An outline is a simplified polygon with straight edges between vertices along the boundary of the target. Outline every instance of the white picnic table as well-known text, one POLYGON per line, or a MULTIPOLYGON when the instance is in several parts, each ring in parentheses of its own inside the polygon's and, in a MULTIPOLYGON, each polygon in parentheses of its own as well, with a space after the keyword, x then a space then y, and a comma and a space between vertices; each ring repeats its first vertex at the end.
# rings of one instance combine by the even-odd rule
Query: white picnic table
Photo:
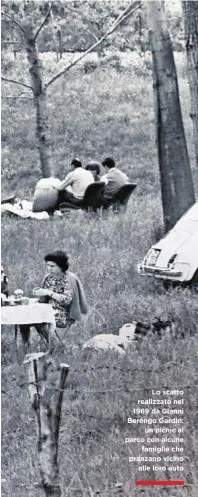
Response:
POLYGON ((55 317, 53 308, 50 304, 38 303, 31 303, 26 305, 5 306, 1 307, 1 325, 31 324, 30 325, 42 323, 49 323, 55 329, 55 317))
POLYGON ((14 325, 15 329, 15 341, 17 341, 17 335, 18 325, 27 325, 34 326, 34 324, 47 323, 49 326, 49 339, 56 329, 56 325, 54 311, 50 304, 38 303, 31 303, 31 298, 28 305, 21 304, 23 305, 5 306, 1 307, 1 325, 11 326, 14 325))

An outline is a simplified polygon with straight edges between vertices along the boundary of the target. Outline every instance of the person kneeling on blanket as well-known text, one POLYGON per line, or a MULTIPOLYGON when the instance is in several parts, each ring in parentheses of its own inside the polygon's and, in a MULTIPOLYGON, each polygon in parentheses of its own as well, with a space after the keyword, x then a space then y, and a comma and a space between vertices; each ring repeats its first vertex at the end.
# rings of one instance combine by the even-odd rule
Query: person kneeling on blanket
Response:
MULTIPOLYGON (((69 271, 68 272, 69 264, 67 254, 62 251, 56 251, 46 255, 44 258, 47 266, 48 273, 44 279, 43 284, 43 288, 39 288, 34 291, 34 295, 40 299, 51 304, 55 312, 56 330, 55 329, 56 338, 61 342, 64 337, 66 332, 69 328, 76 320, 80 320, 83 314, 87 314, 88 310, 87 302, 84 290, 81 282, 77 275, 69 271)), ((37 330, 47 341, 49 340, 47 328, 43 325, 36 325, 37 330)))

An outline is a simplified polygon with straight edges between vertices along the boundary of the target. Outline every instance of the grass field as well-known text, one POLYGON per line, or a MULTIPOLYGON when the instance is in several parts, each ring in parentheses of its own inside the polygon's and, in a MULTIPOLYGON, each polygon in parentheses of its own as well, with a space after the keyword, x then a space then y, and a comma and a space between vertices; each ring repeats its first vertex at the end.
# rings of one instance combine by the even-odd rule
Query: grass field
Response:
MULTIPOLYGON (((2 260, 9 277, 11 291, 18 287, 30 295, 32 288, 39 285, 45 273, 43 257, 48 250, 63 249, 70 255, 71 267, 80 277, 84 285, 90 307, 89 313, 85 320, 70 328, 66 342, 65 361, 71 364, 64 404, 60 443, 60 471, 64 497, 91 497, 91 488, 94 496, 111 497, 115 495, 155 497, 160 493, 152 487, 144 492, 134 489, 135 469, 128 461, 128 449, 123 440, 131 432, 126 421, 138 399, 148 397, 147 388, 155 386, 185 387, 185 480, 194 485, 169 491, 159 490, 162 497, 196 497, 198 484, 197 463, 197 392, 198 356, 197 319, 198 311, 197 294, 191 289, 172 289, 165 291, 161 284, 138 275, 137 265, 151 244, 163 234, 162 212, 155 140, 151 73, 142 58, 134 59, 123 60, 123 72, 96 69, 91 75, 84 75, 82 67, 78 67, 49 91, 50 132, 52 147, 52 160, 57 177, 64 178, 72 156, 79 156, 85 162, 91 159, 102 160, 107 154, 115 157, 117 163, 138 185, 130 200, 126 213, 93 216, 82 212, 72 212, 66 217, 48 221, 18 220, 4 216, 2 220, 2 260), (179 329, 185 331, 185 338, 175 342, 168 333, 159 342, 150 337, 129 352, 124 359, 105 354, 87 356, 81 349, 83 342, 95 334, 103 332, 118 333, 119 326, 136 319, 149 323, 156 315, 174 319, 179 329)), ((16 361, 11 328, 2 328, 2 497, 39 497, 43 492, 34 486, 39 479, 36 451, 36 425, 28 396, 25 371, 16 361)), ((21 90, 11 84, 2 88, 2 196, 15 191, 21 197, 31 199, 35 185, 40 176, 38 157, 35 138, 34 109, 32 100, 21 95, 21 90)), ((195 184, 198 175, 195 170, 191 121, 189 117, 190 105, 184 55, 178 53, 177 62, 183 115, 195 184)), ((20 77, 26 70, 24 61, 16 61, 17 67, 11 69, 10 76, 20 77)), ((55 62, 45 59, 46 75, 55 71, 55 62)), ((158 479, 165 475, 155 474, 158 479)), ((176 472, 174 478, 182 476, 176 472)))

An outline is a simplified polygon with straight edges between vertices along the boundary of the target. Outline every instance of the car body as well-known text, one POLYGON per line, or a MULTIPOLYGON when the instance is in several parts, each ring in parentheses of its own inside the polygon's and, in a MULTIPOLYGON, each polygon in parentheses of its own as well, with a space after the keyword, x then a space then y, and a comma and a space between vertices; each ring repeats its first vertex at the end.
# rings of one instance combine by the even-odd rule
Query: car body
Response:
POLYGON ((148 275, 160 279, 181 282, 192 282, 198 284, 198 202, 196 202, 180 219, 175 225, 159 242, 152 246, 142 261, 138 266, 138 271, 140 275, 148 275))

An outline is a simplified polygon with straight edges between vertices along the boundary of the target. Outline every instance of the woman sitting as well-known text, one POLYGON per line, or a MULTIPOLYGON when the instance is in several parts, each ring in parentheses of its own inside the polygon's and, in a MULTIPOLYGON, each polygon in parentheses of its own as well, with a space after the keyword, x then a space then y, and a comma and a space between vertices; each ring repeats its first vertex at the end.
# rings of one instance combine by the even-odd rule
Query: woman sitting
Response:
MULTIPOLYGON (((36 289, 34 293, 35 296, 43 299, 52 305, 55 312, 56 330, 56 334, 59 339, 64 337, 65 333, 75 321, 81 319, 82 315, 87 313, 88 309, 86 298, 82 285, 77 275, 67 270, 69 267, 68 256, 63 251, 56 251, 46 255, 44 258, 47 266, 48 273, 43 282, 43 288, 36 289)), ((40 333, 44 335, 41 329, 40 333)))
POLYGON ((102 169, 102 165, 99 162, 95 161, 91 161, 86 165, 85 169, 92 172, 94 179, 94 181, 100 181, 100 178, 103 173, 101 170, 102 169))

